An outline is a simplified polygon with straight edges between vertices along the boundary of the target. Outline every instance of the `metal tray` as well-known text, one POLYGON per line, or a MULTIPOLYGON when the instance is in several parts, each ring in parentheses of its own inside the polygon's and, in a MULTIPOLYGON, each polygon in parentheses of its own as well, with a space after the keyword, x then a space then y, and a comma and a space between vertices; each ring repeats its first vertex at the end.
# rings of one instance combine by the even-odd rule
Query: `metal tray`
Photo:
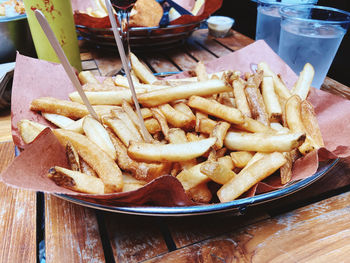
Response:
POLYGON ((319 168, 315 174, 307 178, 298 181, 294 181, 288 184, 283 188, 273 191, 247 198, 238 199, 230 202, 205 205, 192 206, 176 207, 143 206, 132 207, 132 206, 125 207, 119 206, 111 206, 102 204, 98 204, 81 200, 77 197, 61 194, 56 194, 58 197, 71 202, 88 207, 111 212, 128 214, 150 216, 183 216, 200 215, 217 213, 230 211, 239 214, 247 208, 253 206, 268 202, 285 197, 306 187, 319 179, 332 169, 336 165, 340 158, 324 162, 320 162, 319 168))
MULTIPOLYGON (((181 25, 169 25, 165 27, 134 27, 130 29, 129 34, 130 45, 134 50, 137 49, 145 50, 147 49, 170 48, 181 44, 191 35, 193 31, 199 28, 202 21, 181 25)), ((76 29, 79 36, 88 41, 96 45, 103 47, 116 47, 116 45, 113 34, 111 28, 93 28, 87 27, 83 25, 76 25, 76 29)))

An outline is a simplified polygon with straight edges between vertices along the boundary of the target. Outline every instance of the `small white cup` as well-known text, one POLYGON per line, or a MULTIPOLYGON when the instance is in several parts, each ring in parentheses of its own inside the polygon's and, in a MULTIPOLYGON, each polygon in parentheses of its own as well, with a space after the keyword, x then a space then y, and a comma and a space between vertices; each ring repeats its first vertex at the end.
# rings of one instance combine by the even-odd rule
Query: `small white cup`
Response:
POLYGON ((234 23, 234 19, 229 17, 223 16, 211 16, 207 21, 209 32, 212 36, 220 38, 222 38, 226 36, 234 23))

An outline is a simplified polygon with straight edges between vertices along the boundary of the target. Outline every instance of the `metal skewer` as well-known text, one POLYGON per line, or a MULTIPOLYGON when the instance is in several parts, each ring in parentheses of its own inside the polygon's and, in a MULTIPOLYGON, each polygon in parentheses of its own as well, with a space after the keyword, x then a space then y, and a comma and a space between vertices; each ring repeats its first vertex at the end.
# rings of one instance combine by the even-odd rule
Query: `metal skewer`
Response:
POLYGON ((89 112, 96 120, 100 121, 98 116, 93 108, 90 103, 79 81, 68 60, 64 52, 52 30, 48 22, 47 21, 45 16, 40 10, 36 9, 34 12, 37 19, 47 37, 49 41, 60 61, 62 65, 73 85, 75 87, 87 108, 89 112))
POLYGON ((127 77, 128 83, 132 93, 132 96, 136 110, 139 120, 143 137, 146 142, 150 142, 152 141, 152 137, 149 133, 145 126, 138 101, 136 95, 135 89, 132 80, 130 72, 129 65, 122 42, 118 29, 115 17, 113 12, 113 8, 110 2, 110 0, 105 0, 106 5, 112 29, 114 36, 118 49, 122 62, 123 67, 127 77))

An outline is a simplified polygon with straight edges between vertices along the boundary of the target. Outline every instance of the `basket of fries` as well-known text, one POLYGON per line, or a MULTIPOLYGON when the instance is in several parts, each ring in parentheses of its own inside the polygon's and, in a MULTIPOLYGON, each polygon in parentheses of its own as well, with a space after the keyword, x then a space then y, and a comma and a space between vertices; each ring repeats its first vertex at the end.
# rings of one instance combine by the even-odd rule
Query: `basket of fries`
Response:
POLYGON ((131 103, 131 92, 125 77, 121 75, 112 78, 98 79, 89 72, 80 72, 79 77, 88 98, 100 118, 100 122, 88 116, 88 112, 60 65, 18 55, 14 79, 12 107, 13 137, 15 144, 23 150, 1 177, 4 182, 13 186, 56 194, 70 201, 96 208, 127 213, 155 215, 178 215, 199 214, 232 210, 273 200, 297 191, 318 179, 334 166, 338 157, 350 156, 349 135, 341 132, 348 123, 350 107, 349 101, 310 87, 312 79, 312 65, 306 64, 299 77, 261 40, 238 51, 205 64, 199 62, 195 69, 196 77, 184 73, 165 79, 157 78, 131 53, 131 59, 137 96, 141 106, 141 113, 148 131, 152 136, 152 142, 145 142, 135 110, 131 103), (334 119, 331 111, 337 111, 338 118, 334 119), (252 71, 252 63, 257 65, 257 71, 252 71), (22 96, 24 86, 28 96, 22 96))
MULTIPOLYGON (((210 0, 204 1, 200 0, 194 1, 182 1, 180 4, 186 7, 189 11, 172 1, 141 0, 137 1, 133 10, 131 10, 129 33, 130 44, 133 50, 138 50, 168 48, 181 44, 189 37, 194 30, 198 29, 203 21, 211 14, 220 8, 222 1, 218 0, 210 0), (173 3, 179 8, 181 8, 180 13, 174 7, 170 6, 168 2, 173 3), (156 10, 160 9, 158 16, 156 10), (158 18, 154 19, 155 15, 158 18)), ((74 17, 78 34, 85 39, 97 45, 107 47, 115 47, 115 42, 103 0, 97 0, 93 1, 72 1, 72 5, 74 10, 74 17)))

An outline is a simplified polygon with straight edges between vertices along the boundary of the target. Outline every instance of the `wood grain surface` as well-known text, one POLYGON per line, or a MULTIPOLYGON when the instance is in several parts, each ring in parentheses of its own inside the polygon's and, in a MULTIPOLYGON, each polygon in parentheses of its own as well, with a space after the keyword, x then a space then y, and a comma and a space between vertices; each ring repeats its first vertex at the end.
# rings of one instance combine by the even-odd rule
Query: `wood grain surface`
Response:
MULTIPOLYGON (((0 262, 36 262, 37 258, 36 249, 36 194, 35 192, 17 189, 7 186, 0 182, 0 254, 0 262)), ((0 143, 0 173, 10 164, 14 157, 14 146, 12 142, 8 142, 4 143, 0 143)))

